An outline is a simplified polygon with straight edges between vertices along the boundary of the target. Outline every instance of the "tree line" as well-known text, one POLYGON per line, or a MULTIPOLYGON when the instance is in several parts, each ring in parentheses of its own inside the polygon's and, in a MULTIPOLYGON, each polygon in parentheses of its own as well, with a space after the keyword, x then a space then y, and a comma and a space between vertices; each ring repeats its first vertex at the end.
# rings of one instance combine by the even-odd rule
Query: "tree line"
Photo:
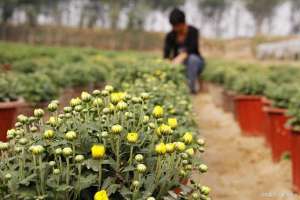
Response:
MULTIPOLYGON (((119 21, 121 13, 125 11, 127 17, 126 28, 132 30, 140 30, 144 28, 146 18, 150 12, 154 11, 167 12, 172 8, 178 6, 182 6, 186 0, 81 0, 82 9, 80 13, 78 27, 82 27, 93 28, 97 26, 97 21, 100 20, 107 23, 109 28, 114 29, 119 29, 119 21)), ((263 23, 268 22, 272 22, 276 9, 285 2, 289 1, 291 4, 291 12, 290 19, 292 26, 292 33, 296 34, 300 32, 300 0, 213 0, 195 0, 202 16, 212 25, 216 36, 220 36, 222 33, 221 24, 224 17, 226 17, 226 12, 230 9, 234 2, 240 2, 249 12, 252 16, 255 22, 255 29, 257 34, 261 34, 263 23)), ((31 26, 38 26, 38 16, 41 14, 45 14, 52 17, 55 25, 62 25, 62 18, 66 11, 61 5, 71 5, 73 0, 0 0, 1 23, 4 24, 9 23, 15 12, 20 10, 24 12, 26 17, 26 23, 31 26)))

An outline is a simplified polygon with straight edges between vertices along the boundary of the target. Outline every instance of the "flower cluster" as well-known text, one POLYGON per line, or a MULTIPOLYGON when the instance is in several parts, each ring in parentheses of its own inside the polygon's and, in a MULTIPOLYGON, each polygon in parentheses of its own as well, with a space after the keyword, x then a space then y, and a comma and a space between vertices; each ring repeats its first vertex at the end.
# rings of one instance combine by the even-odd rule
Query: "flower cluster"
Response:
MULTIPOLYGON (((180 186, 183 180, 190 178, 192 172, 196 170, 202 173, 206 172, 207 168, 199 159, 199 154, 204 151, 204 141, 196 138, 198 133, 194 122, 190 114, 190 105, 185 86, 180 85, 180 80, 174 80, 168 74, 169 66, 165 66, 165 71, 145 72, 139 78, 126 83, 120 81, 115 87, 108 85, 102 91, 96 90, 91 93, 82 92, 81 96, 70 100, 70 104, 58 112, 59 102, 55 101, 51 102, 48 107, 51 116, 46 118, 45 111, 41 109, 35 109, 33 117, 19 116, 15 128, 7 132, 8 143, 0 143, 1 160, 0 167, 0 175, 1 185, 0 194, 6 199, 90 199, 86 195, 96 190, 100 192, 93 194, 93 199, 146 199, 150 200, 163 198, 168 195, 168 191, 180 186)), ((195 194, 202 195, 202 199, 209 194, 209 188, 202 186, 193 188, 195 194)))

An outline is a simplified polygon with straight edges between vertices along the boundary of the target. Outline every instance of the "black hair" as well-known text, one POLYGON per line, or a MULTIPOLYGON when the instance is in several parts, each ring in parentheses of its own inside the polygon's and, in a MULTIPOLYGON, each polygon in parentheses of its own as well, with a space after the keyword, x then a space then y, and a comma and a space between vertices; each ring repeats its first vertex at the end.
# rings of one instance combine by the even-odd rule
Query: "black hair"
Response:
POLYGON ((185 13, 179 9, 177 8, 176 8, 172 10, 169 17, 169 21, 173 26, 176 25, 187 22, 185 20, 185 13))

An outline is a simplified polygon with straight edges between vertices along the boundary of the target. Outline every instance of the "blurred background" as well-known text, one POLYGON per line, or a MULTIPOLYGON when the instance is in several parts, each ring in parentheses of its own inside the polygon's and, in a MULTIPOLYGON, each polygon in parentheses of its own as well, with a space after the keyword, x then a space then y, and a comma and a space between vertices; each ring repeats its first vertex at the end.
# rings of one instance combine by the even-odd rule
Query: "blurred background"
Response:
POLYGON ((202 47, 204 54, 240 57, 251 57, 258 56, 257 49, 259 44, 297 38, 300 31, 300 0, 294 0, 177 0, 61 0, 0 0, 0 14, 1 18, 0 39, 33 43, 64 45, 89 46, 106 49, 121 50, 127 49, 140 50, 158 50, 162 47, 164 33, 170 30, 170 26, 168 22, 168 14, 172 8, 179 7, 186 12, 188 22, 201 30, 203 41, 202 47))

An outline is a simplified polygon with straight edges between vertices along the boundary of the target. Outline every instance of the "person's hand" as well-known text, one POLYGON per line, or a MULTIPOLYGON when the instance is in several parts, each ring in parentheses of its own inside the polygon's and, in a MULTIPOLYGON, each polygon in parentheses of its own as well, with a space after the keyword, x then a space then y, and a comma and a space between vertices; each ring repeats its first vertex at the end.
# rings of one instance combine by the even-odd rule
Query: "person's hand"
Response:
POLYGON ((178 56, 173 59, 172 63, 176 65, 181 64, 184 62, 188 55, 186 54, 188 53, 180 53, 178 56))

